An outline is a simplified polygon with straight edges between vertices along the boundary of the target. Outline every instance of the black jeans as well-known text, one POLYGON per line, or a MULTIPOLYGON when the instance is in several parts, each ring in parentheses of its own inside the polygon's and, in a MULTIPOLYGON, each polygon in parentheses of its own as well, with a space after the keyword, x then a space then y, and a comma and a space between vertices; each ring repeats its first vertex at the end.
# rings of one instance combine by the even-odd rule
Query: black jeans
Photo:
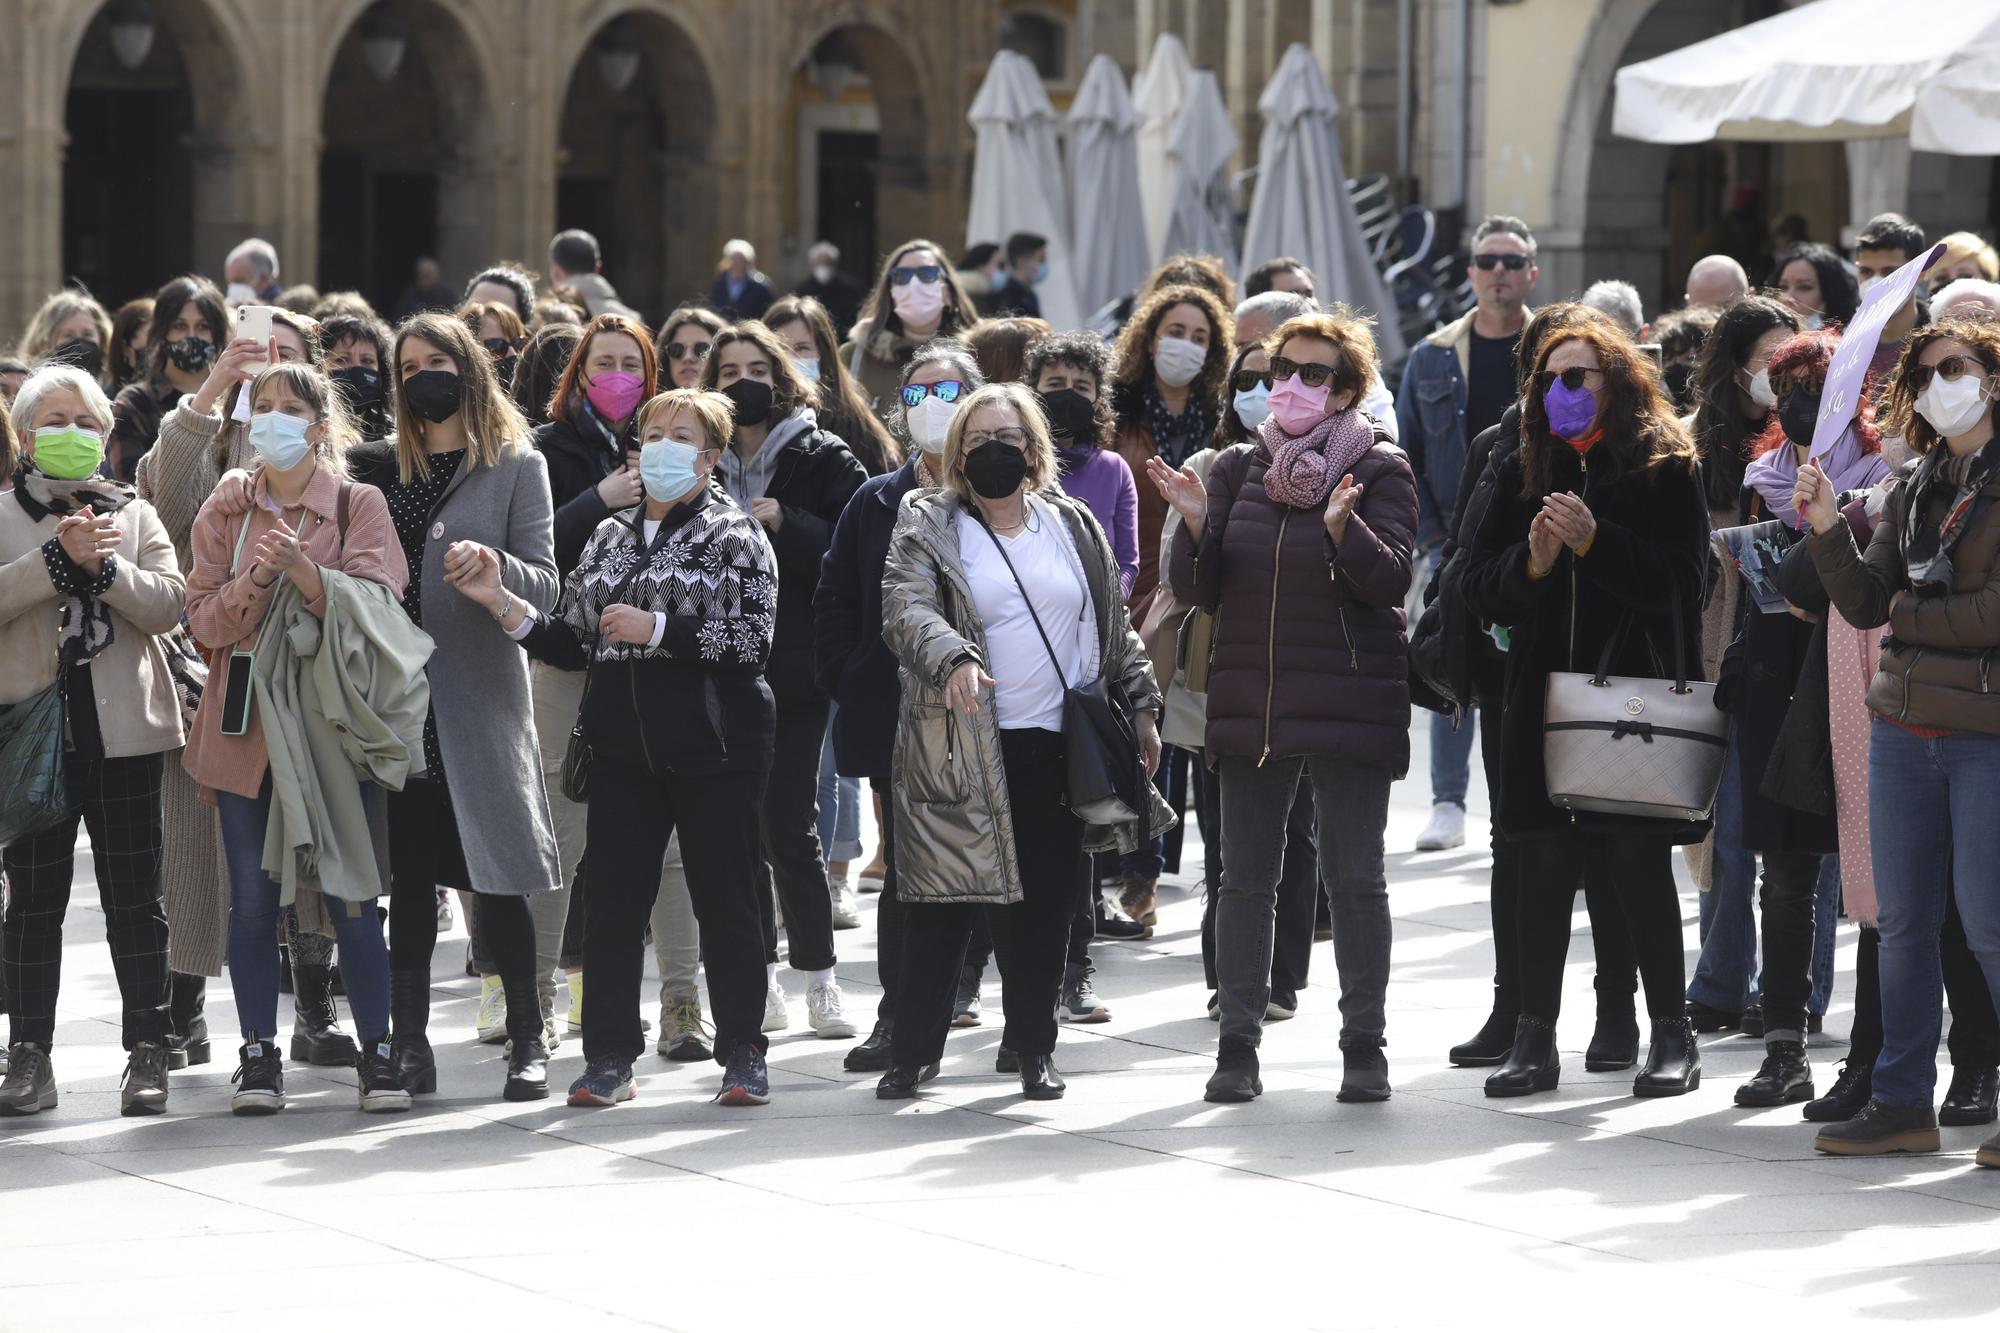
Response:
POLYGON ((162 1043, 167 1029, 169 996, 168 929, 162 894, 163 819, 162 798, 163 755, 156 754, 119 758, 86 758, 73 751, 65 755, 65 781, 71 812, 44 830, 8 845, 3 853, 10 893, 0 938, 0 966, 11 1011, 10 1043, 31 1042, 46 1050, 52 1046, 62 958, 63 923, 70 900, 79 819, 90 834, 98 892, 122 1007, 122 1040, 127 1051, 137 1042, 162 1043))
POLYGON ((1815 901, 1822 857, 1814 853, 1760 852, 1762 866, 1760 892, 1763 961, 1761 988, 1765 1033, 1796 1033, 1803 1042, 1812 982, 1811 974, 1815 919, 1815 901))
MULTIPOLYGON (((1319 891, 1316 815, 1311 784, 1301 781, 1293 800, 1284 835, 1286 840, 1278 886, 1270 988, 1295 993, 1308 985, 1316 901, 1319 891)), ((1215 867, 1205 880, 1201 940, 1205 981, 1211 990, 1217 989, 1215 965, 1215 909, 1222 877, 1220 822, 1221 780, 1219 772, 1204 772, 1202 801, 1215 803, 1213 817, 1204 816, 1205 864, 1215 867)))
MULTIPOLYGON (((1940 935, 1940 957, 1943 987, 1952 1018, 1946 1042, 1954 1069, 1989 1069, 2000 1065, 2000 1027, 1983 972, 1968 945, 1954 894, 1947 896, 1946 915, 1940 935)), ((1857 951, 1855 1013, 1850 1038, 1849 1061, 1872 1067, 1882 1048, 1883 1036, 1878 954, 1879 931, 1863 926, 1857 951)))
MULTIPOLYGON (((585 967, 591 998, 584 1011, 583 1050, 588 1061, 609 1060, 628 1067, 646 1049, 640 1014, 645 932, 657 897, 667 842, 677 829, 694 912, 699 924, 716 1034, 716 1063, 726 1065, 739 1045, 768 1046, 761 1032, 766 990, 763 938, 757 903, 758 822, 765 775, 755 772, 660 777, 639 768, 599 759, 592 777, 587 823, 591 885, 587 901, 585 967)), ((816 764, 807 775, 817 784, 816 764)))
POLYGON ((880 844, 885 873, 877 904, 878 979, 882 992, 877 1011, 878 1020, 893 1021, 902 985, 903 956, 909 908, 897 895, 897 865, 894 847, 894 793, 883 789, 890 784, 876 784, 871 778, 871 787, 880 798, 880 844))
POLYGON ((1005 1046, 1024 1055, 1052 1054, 1058 1033, 1055 1015, 1078 883, 1091 877, 1082 849, 1084 827, 1062 802, 1066 773, 1062 735, 1033 728, 1000 731, 1002 756, 1023 900, 1007 906, 917 901, 907 904, 900 996, 894 1019, 893 1057, 898 1065, 926 1065, 942 1058, 957 982, 974 921, 983 914, 989 922, 1002 976, 1005 1046))
MULTIPOLYGON (((767 962, 778 962, 777 915, 771 899, 774 884, 783 916, 789 948, 789 966, 803 972, 834 967, 836 962, 829 886, 817 830, 819 771, 831 706, 823 700, 778 709, 771 766, 761 802, 761 858, 755 870, 767 962)), ((695 873, 691 862, 687 865, 691 882, 695 873)))
MULTIPOLYGON (((1518 924, 1522 845, 1504 838, 1495 819, 1491 826, 1492 869, 1490 879, 1490 916, 1494 954, 1494 1012, 1505 1015, 1521 1013, 1521 990, 1518 924)), ((1491 804, 1503 784, 1498 708, 1488 713, 1488 725, 1477 726, 1483 768, 1491 804)), ((1600 973, 1605 960, 1605 943, 1599 939, 1597 946, 1600 973)), ((1617 956, 1629 961, 1629 950, 1620 950, 1617 956)), ((1473 725, 1469 712, 1464 725, 1473 725)), ((1631 975, 1629 964, 1624 975, 1631 975)))
POLYGON ((1584 881, 1596 952, 1599 990, 1629 995, 1631 971, 1624 959, 1636 955, 1637 970, 1645 984, 1648 1014, 1657 1021, 1679 1018, 1685 1011, 1685 972, 1679 900, 1671 865, 1672 846, 1659 838, 1623 835, 1600 837, 1560 834, 1521 843, 1518 907, 1521 1013, 1553 1024, 1558 1017, 1577 885, 1584 881))

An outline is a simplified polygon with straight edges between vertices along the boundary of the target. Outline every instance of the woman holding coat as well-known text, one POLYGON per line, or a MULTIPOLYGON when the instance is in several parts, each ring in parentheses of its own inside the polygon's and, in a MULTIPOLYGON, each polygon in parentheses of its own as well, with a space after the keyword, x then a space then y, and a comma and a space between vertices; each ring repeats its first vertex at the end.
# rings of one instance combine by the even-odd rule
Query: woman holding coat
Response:
MULTIPOLYGON (((1002 962, 1005 1048, 1017 1054, 1024 1097, 1059 1099, 1066 1088, 1052 1057, 1071 916, 1086 881, 1086 843, 1132 847, 1141 828, 1089 829, 1065 806, 1064 689, 1098 677, 1130 698, 1147 771, 1158 764, 1160 694, 1124 604, 1116 557, 1087 507, 1061 493, 1050 431, 1036 396, 1022 385, 992 384, 970 395, 950 422, 937 490, 913 493, 903 504, 887 557, 883 586, 883 636, 901 665, 901 692, 893 764, 898 893, 909 905, 892 1063, 877 1087, 878 1098, 908 1098, 938 1070, 964 950, 977 915, 987 912, 1002 962)), ((1152 828, 1168 827, 1174 818, 1147 783, 1152 828)))

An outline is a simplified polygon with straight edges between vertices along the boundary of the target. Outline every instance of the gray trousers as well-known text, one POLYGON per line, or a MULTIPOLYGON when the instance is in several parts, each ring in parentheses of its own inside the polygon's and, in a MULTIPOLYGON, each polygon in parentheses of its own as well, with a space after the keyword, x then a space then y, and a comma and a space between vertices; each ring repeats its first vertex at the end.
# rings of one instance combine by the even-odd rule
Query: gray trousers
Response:
POLYGON ((1225 756, 1220 762, 1223 871, 1216 911, 1216 966, 1223 1044, 1259 1046, 1269 997, 1278 888, 1283 866, 1287 820, 1302 773, 1310 781, 1316 810, 1319 876, 1330 901, 1342 1020, 1340 1044, 1382 1044, 1392 936, 1384 862, 1384 836, 1392 776, 1387 770, 1324 755, 1265 760, 1225 756))

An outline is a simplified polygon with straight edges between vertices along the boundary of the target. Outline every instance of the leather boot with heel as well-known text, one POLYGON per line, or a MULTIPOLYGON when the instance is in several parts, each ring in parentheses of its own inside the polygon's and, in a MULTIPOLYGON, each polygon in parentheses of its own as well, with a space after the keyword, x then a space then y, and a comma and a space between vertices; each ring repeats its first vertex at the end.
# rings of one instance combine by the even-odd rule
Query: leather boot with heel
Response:
POLYGON ((1554 1025, 1525 1014, 1517 1020, 1514 1041, 1505 1062, 1485 1082, 1485 1094, 1490 1097, 1515 1097, 1553 1090, 1559 1085, 1561 1069, 1559 1053, 1556 1048, 1554 1025))
POLYGON ((1639 1097, 1681 1096, 1699 1088, 1701 1080, 1700 1053, 1691 1021, 1684 1016, 1672 1019, 1654 1020, 1652 1024, 1652 1043, 1645 1066, 1634 1080, 1633 1093, 1639 1097))
POLYGON ((430 1004, 429 975, 426 969, 399 968, 392 965, 390 980, 394 1054, 403 1088, 414 1094, 434 1094, 437 1087, 437 1069, 427 1033, 430 1004))
POLYGON ((1494 1006, 1481 1028, 1470 1039, 1451 1048, 1448 1055, 1450 1063, 1457 1067, 1481 1067, 1498 1065, 1504 1062, 1511 1048, 1519 1015, 1514 1006, 1504 1003, 1496 987, 1494 1006))
POLYGON ((1636 1018, 1634 997, 1636 985, 1634 977, 1618 981, 1599 975, 1594 981, 1597 1000, 1596 1026, 1586 1051, 1585 1068, 1591 1072, 1613 1072, 1632 1068, 1638 1061, 1640 1031, 1636 1018))

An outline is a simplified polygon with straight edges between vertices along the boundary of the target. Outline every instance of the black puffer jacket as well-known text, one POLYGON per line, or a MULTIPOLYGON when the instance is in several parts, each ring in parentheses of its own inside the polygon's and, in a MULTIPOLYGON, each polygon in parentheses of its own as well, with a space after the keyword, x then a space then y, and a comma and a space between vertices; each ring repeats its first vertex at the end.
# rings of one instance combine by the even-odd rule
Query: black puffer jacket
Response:
MULTIPOLYGON (((612 515, 595 488, 624 461, 623 453, 636 450, 636 411, 621 436, 621 451, 615 455, 591 422, 577 424, 557 418, 535 429, 531 440, 547 461, 554 507, 554 552, 560 572, 566 577, 576 566, 587 542, 600 524, 612 515)), ((571 410, 589 411, 586 407, 571 410)))
POLYGON ((1459 714, 1473 706, 1496 708, 1502 703, 1506 654, 1497 644, 1488 625, 1466 605, 1463 585, 1470 537, 1477 532, 1493 502, 1499 469, 1519 448, 1519 404, 1509 405, 1499 422, 1477 436, 1469 446, 1457 490, 1455 506, 1437 562, 1437 570, 1425 592, 1426 609, 1412 633, 1411 652, 1413 675, 1419 672, 1436 697, 1426 701, 1413 689, 1413 699, 1434 711, 1459 714))

